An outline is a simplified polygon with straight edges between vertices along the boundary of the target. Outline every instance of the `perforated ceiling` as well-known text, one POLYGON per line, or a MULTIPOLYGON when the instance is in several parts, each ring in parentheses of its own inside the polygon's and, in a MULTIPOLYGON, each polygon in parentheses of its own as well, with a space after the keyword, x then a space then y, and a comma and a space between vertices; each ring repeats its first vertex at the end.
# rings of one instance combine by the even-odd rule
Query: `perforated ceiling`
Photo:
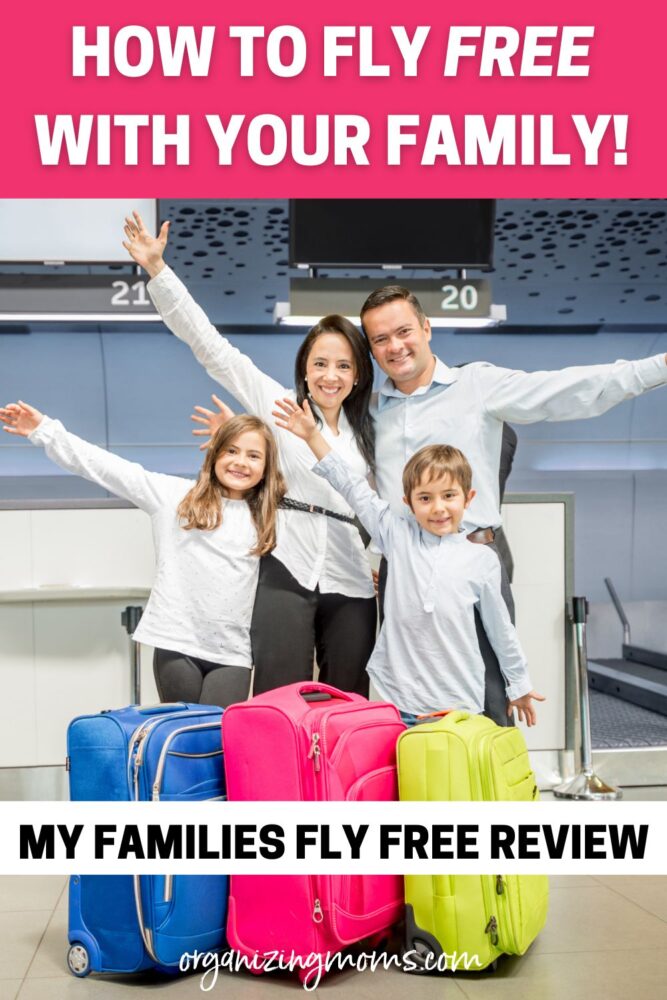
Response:
MULTIPOLYGON (((667 203, 660 201, 565 201, 511 200, 497 203, 495 269, 491 277, 496 301, 507 303, 509 324, 516 325, 619 325, 625 328, 641 325, 667 323, 667 203)), ((216 289, 207 290, 206 299, 218 299, 226 322, 260 325, 269 322, 275 299, 287 299, 288 260, 288 222, 286 201, 167 201, 161 202, 161 217, 172 219, 171 262, 191 283, 211 282, 216 289)), ((393 278, 407 282, 416 271, 364 271, 383 283, 393 278)), ((362 273, 337 271, 337 275, 362 273)), ((436 272, 419 272, 422 277, 436 272)))
MULTIPOLYGON (((584 327, 626 331, 667 328, 667 200, 582 200, 506 200, 497 202, 495 268, 491 275, 494 301, 508 306, 508 327, 531 330, 584 327)), ((167 258, 192 289, 214 323, 237 329, 271 326, 274 302, 288 299, 288 203, 283 200, 164 200, 160 201, 160 216, 172 222, 167 258)), ((418 273, 410 269, 328 273, 376 277, 379 285, 394 280, 407 284, 418 273)), ((5 271, 39 271, 39 267, 4 266, 5 271)), ((438 272, 418 271, 421 278, 438 272)), ((78 271, 90 269, 77 267, 65 270, 78 271)))

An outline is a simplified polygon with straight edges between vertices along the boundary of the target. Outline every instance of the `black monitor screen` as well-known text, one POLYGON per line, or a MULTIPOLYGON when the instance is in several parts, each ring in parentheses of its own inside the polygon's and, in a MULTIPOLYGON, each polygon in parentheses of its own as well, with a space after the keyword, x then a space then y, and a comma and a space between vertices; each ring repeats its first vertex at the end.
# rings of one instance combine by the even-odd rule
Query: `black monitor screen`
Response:
POLYGON ((399 265, 409 267, 443 267, 489 269, 492 265, 495 201, 491 199, 296 199, 290 201, 290 266, 307 265, 311 267, 372 267, 399 265))

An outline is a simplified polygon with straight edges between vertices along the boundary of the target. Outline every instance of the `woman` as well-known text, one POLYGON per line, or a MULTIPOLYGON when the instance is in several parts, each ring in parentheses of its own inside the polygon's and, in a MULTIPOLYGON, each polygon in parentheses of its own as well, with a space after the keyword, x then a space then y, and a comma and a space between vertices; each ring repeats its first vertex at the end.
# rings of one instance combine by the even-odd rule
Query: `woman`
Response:
MULTIPOLYGON (((280 533, 275 550, 262 563, 252 625, 252 645, 255 668, 254 690, 256 694, 283 684, 312 678, 313 652, 317 657, 321 680, 346 690, 367 693, 368 683, 365 668, 375 641, 376 605, 371 574, 361 539, 347 503, 326 483, 312 473, 313 458, 305 443, 280 430, 276 435, 281 465, 291 498, 308 507, 300 518, 290 517, 290 527, 280 533)), ((307 395, 329 444, 359 473, 365 476, 372 468, 373 428, 368 409, 373 379, 372 363, 363 336, 342 316, 327 316, 310 331, 296 358, 296 398, 300 404, 307 395)), ((286 395, 286 389, 255 366, 252 361, 219 335, 162 257, 167 243, 169 223, 164 223, 157 238, 147 231, 138 213, 126 221, 124 247, 152 278, 147 288, 167 327, 189 345, 210 376, 231 393, 248 412, 270 422, 275 400, 286 395)))

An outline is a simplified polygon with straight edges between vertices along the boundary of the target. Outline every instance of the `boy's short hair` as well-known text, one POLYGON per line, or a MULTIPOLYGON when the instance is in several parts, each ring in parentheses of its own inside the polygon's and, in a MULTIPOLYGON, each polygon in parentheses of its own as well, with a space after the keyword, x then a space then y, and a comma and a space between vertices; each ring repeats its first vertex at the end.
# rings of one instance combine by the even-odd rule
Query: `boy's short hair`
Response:
POLYGON ((362 328, 365 313, 393 301, 400 299, 408 302, 418 319, 422 327, 425 323, 426 315, 417 297, 407 288, 397 285, 387 285, 372 292, 361 307, 360 318, 362 328))
POLYGON ((458 482, 466 497, 472 488, 472 469, 464 454, 458 449, 449 445, 434 444, 422 448, 412 456, 404 468, 402 478, 404 495, 409 502, 413 490, 419 486, 425 479, 427 483, 448 474, 452 480, 458 482))

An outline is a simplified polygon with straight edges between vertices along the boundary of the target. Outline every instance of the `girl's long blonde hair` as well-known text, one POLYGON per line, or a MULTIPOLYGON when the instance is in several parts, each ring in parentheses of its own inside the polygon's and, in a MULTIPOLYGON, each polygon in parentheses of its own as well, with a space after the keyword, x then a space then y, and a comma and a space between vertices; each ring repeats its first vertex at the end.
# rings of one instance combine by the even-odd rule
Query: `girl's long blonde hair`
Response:
POLYGON ((276 526, 277 506, 286 493, 286 485, 279 467, 276 443, 270 428, 259 418, 249 415, 238 415, 220 427, 212 439, 196 483, 179 504, 177 513, 183 522, 181 526, 185 531, 194 529, 212 531, 222 523, 222 501, 226 495, 215 474, 215 464, 222 453, 244 432, 253 431, 261 435, 266 445, 266 459, 263 479, 243 498, 248 504, 257 533, 257 544, 250 554, 262 556, 272 551, 276 544, 276 526))

